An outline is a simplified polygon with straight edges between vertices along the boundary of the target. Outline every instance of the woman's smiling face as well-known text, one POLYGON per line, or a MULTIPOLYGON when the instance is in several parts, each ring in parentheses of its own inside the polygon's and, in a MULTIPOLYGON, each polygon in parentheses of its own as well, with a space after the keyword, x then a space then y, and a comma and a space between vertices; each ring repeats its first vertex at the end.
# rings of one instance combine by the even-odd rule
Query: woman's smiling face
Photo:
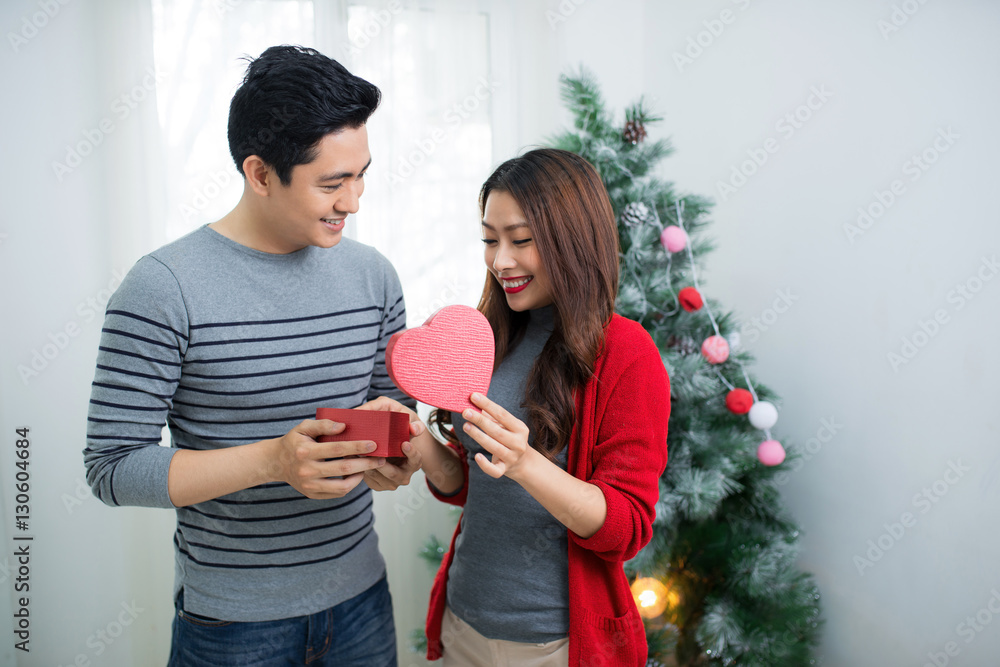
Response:
POLYGON ((519 205, 509 193, 501 191, 491 191, 485 204, 482 224, 483 240, 485 246, 484 257, 488 269, 497 280, 505 292, 507 303, 512 310, 521 312, 546 306, 552 303, 551 287, 529 227, 519 205))

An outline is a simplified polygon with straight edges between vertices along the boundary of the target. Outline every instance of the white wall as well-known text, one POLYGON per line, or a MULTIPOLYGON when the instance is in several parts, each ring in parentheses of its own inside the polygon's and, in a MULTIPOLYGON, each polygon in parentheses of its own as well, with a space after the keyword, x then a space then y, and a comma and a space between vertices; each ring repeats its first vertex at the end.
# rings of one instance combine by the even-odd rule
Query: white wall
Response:
MULTIPOLYGON (((103 12, 90 3, 50 4, 51 18, 34 2, 3 3, 0 22, 5 37, 0 57, 4 103, 2 112, 4 208, 0 223, 0 282, 3 286, 2 371, 0 375, 0 425, 3 440, 0 475, 3 490, 2 627, 9 627, 13 578, 10 533, 13 528, 14 427, 31 427, 31 519, 28 534, 33 535, 30 578, 31 653, 14 652, 11 633, 5 630, 0 649, 1 664, 62 665, 81 657, 95 665, 157 664, 171 616, 169 588, 172 575, 172 515, 134 509, 110 510, 86 492, 82 455, 89 393, 105 302, 118 270, 125 272, 154 239, 148 232, 147 211, 156 206, 156 191, 141 192, 108 179, 108 166, 134 155, 155 117, 155 101, 148 98, 123 115, 111 109, 117 99, 142 83, 145 52, 128 43, 104 44, 93 37, 111 29, 111 21, 143 21, 143 12, 115 12, 116 2, 103 3, 103 12), (83 142, 106 119, 114 131, 100 139, 96 148, 60 181, 51 164, 66 161, 66 145, 83 142), (31 367, 35 352, 52 358, 34 360, 39 374, 22 378, 17 366, 31 367), (22 33, 30 37, 15 50, 7 33, 22 33), (43 26, 36 32, 24 28, 24 19, 43 26), (123 612, 122 603, 139 610, 136 616, 123 612)), ((155 174, 155 158, 134 167, 144 174, 155 174)), ((123 33, 141 34, 141 25, 126 24, 123 33)))
MULTIPOLYGON (((522 145, 554 132, 567 117, 553 113, 554 70, 583 62, 595 71, 615 109, 645 93, 665 118, 650 134, 671 137, 677 150, 661 170, 681 191, 717 197, 712 233, 719 245, 706 264, 705 290, 745 319, 744 344, 758 357, 753 373, 782 396, 777 436, 803 446, 809 440, 814 451, 783 487, 784 501, 804 529, 801 566, 817 575, 826 623, 821 654, 826 665, 923 665, 933 653, 939 664, 992 665, 1000 653, 1000 619, 989 624, 1000 605, 1000 535, 995 531, 1000 438, 990 371, 1000 367, 1000 353, 991 340, 1000 323, 1000 277, 984 281, 976 296, 959 309, 958 283, 977 289, 977 272, 1000 251, 1000 230, 993 193, 1000 134, 997 128, 1000 6, 989 1, 801 3, 789 0, 685 2, 554 1, 541 4, 551 12, 574 5, 541 52, 539 78, 524 87, 522 145), (723 201, 716 186, 771 136, 779 149, 743 185, 723 201), (904 186, 893 205, 851 243, 843 228, 897 179, 904 186), (913 358, 893 369, 886 359, 940 310, 945 321, 913 358), (916 181, 904 168, 911 156, 932 147, 939 128, 950 128, 958 137, 916 181), (808 100, 813 86, 832 93, 794 133, 775 124, 808 100), (916 12, 884 39, 878 21, 891 22, 894 5, 916 12), (702 33, 703 52, 679 69, 673 57, 702 33), (889 550, 868 568, 855 565, 880 538, 889 550), (781 292, 792 303, 782 315, 770 310, 781 292), (916 497, 934 484, 942 496, 934 503, 916 497), (912 525, 886 532, 907 511, 912 525), (947 472, 952 461, 968 468, 961 476, 947 472), (979 612, 982 625, 958 625, 979 612), (711 23, 726 9, 728 24, 711 23)), ((539 34, 549 30, 543 9, 529 13, 539 34)))

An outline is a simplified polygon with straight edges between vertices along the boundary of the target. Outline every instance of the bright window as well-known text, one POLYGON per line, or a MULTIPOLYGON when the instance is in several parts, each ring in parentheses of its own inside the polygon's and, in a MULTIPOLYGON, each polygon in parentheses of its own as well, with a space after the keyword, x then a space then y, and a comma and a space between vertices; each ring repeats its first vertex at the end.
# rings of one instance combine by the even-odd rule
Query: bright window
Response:
POLYGON ((258 55, 269 46, 284 43, 310 45, 314 40, 313 2, 303 0, 153 0, 154 54, 157 70, 166 75, 158 91, 158 108, 166 165, 168 206, 166 235, 168 240, 174 240, 201 225, 219 219, 237 203, 243 191, 242 179, 236 170, 228 150, 227 129, 229 103, 244 74, 247 64, 241 57, 258 55))

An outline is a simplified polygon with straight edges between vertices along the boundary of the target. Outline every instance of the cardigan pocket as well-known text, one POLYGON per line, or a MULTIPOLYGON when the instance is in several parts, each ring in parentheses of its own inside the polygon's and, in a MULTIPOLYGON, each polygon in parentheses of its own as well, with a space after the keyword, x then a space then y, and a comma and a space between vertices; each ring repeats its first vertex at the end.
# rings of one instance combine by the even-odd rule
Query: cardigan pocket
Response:
POLYGON ((615 617, 602 616, 585 609, 583 613, 584 630, 587 637, 586 648, 582 653, 581 667, 593 667, 630 666, 639 664, 637 642, 645 643, 645 630, 636 612, 631 610, 623 616, 615 617))

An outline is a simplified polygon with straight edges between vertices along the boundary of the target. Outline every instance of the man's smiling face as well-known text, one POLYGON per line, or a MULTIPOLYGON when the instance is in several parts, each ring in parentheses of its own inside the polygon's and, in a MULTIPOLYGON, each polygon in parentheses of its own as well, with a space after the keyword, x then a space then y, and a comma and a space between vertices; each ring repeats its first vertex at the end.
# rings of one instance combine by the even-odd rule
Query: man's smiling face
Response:
POLYGON ((358 212, 360 198, 364 190, 364 175, 371 161, 366 126, 349 128, 324 136, 317 145, 317 157, 309 163, 296 165, 292 170, 289 185, 282 185, 272 171, 267 207, 271 223, 268 231, 282 252, 292 252, 310 245, 326 248, 335 246, 341 240, 346 216, 358 212))

